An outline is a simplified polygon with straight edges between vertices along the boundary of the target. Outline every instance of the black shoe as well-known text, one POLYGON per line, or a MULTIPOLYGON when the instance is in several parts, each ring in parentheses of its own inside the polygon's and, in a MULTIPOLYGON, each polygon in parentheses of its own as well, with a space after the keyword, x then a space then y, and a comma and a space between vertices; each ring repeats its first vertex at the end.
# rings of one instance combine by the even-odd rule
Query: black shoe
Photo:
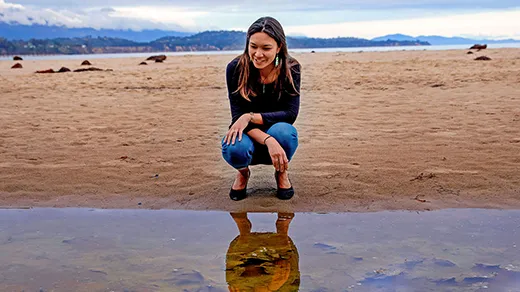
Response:
POLYGON ((245 199, 247 196, 247 188, 243 188, 245 189, 237 190, 231 189, 229 195, 231 199, 231 200, 238 201, 245 199))
POLYGON ((294 195, 294 190, 292 186, 289 188, 278 188, 277 191, 276 196, 281 200, 287 200, 291 199, 294 195))
MULTIPOLYGON (((241 189, 239 190, 235 190, 231 188, 229 195, 231 200, 238 201, 245 199, 247 196, 247 185, 246 188, 241 189)), ((251 172, 252 171, 248 170, 248 175, 247 179, 249 180, 249 179, 251 172)))
POLYGON ((282 188, 278 187, 278 172, 276 172, 275 175, 277 186, 277 188, 276 197, 280 199, 281 200, 287 200, 291 199, 294 195, 294 190, 292 186, 292 183, 289 178, 289 182, 291 182, 291 187, 289 188, 282 188))

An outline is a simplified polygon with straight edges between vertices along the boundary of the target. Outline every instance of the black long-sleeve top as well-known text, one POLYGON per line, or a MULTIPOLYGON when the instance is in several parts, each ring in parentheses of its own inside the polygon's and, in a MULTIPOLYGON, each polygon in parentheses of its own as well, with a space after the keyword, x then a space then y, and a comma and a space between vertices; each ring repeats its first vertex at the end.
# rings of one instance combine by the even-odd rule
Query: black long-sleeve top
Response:
MULTIPOLYGON (((240 92, 235 92, 238 88, 239 82, 238 57, 227 65, 226 76, 227 86, 232 118, 231 125, 235 123, 243 114, 252 112, 261 114, 263 122, 261 125, 250 123, 243 132, 246 133, 251 129, 258 128, 264 131, 264 132, 277 122, 285 122, 291 124, 295 122, 299 111, 300 101, 300 94, 294 95, 283 89, 281 95, 274 91, 275 83, 265 84, 265 94, 263 89, 263 85, 259 83, 255 91, 258 96, 250 96, 250 102, 241 96, 240 92)), ((295 64, 291 70, 291 75, 293 79, 295 89, 300 93, 300 64, 295 64)))

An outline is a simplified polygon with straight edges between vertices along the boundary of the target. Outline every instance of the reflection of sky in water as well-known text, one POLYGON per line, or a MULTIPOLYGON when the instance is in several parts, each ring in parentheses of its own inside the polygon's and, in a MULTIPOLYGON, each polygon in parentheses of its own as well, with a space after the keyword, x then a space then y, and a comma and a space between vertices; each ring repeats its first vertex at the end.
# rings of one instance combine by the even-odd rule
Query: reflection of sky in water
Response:
MULTIPOLYGON (((46 209, 27 210, 0 210, 0 291, 90 291, 229 291, 226 279, 226 259, 230 260, 231 245, 238 235, 237 225, 228 213, 212 212, 128 210, 46 209)), ((290 225, 289 237, 295 246, 288 249, 297 261, 293 266, 299 267, 299 273, 290 273, 300 278, 290 280, 299 285, 300 291, 520 291, 520 211, 476 210, 461 209, 420 213, 410 212, 349 213, 339 214, 296 214, 290 225)), ((261 279, 255 274, 261 274, 271 282, 289 262, 269 266, 269 259, 286 257, 274 246, 267 256, 257 262, 262 267, 254 269, 245 267, 251 260, 238 261, 233 267, 244 268, 240 275, 251 275, 250 281, 261 279)), ((275 234, 277 214, 248 214, 254 234, 275 234)), ((256 246, 247 252, 250 256, 263 248, 256 246)), ((273 245, 268 242, 252 241, 262 245, 273 245)))

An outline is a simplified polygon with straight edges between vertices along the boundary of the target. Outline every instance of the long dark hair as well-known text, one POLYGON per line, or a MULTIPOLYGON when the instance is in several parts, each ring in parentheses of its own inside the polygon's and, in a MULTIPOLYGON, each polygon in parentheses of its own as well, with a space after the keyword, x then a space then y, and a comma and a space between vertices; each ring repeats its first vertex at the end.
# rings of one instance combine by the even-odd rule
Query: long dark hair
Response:
POLYGON ((279 61, 279 65, 274 68, 276 76, 275 91, 278 92, 280 98, 282 91, 286 90, 289 94, 294 95, 299 94, 294 84, 291 71, 299 67, 299 63, 293 58, 288 53, 286 37, 283 29, 280 23, 275 19, 271 17, 262 17, 255 21, 249 28, 247 32, 247 37, 244 52, 239 58, 238 66, 239 72, 239 84, 237 90, 246 100, 250 100, 248 96, 258 96, 254 89, 257 82, 257 78, 252 78, 251 74, 256 69, 252 63, 249 56, 249 47, 250 37, 254 34, 260 32, 264 32, 276 41, 280 51, 278 54, 279 61))

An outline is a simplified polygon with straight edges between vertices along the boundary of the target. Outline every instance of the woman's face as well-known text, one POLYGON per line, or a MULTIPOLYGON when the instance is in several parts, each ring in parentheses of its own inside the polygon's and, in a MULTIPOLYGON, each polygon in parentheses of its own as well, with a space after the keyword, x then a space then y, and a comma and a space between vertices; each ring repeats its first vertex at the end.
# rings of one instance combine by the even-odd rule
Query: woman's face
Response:
POLYGON ((251 35, 248 46, 249 56, 252 61, 254 65, 257 69, 263 69, 267 67, 274 62, 277 53, 279 53, 280 49, 277 44, 276 41, 267 34, 263 32, 259 32, 251 35))

